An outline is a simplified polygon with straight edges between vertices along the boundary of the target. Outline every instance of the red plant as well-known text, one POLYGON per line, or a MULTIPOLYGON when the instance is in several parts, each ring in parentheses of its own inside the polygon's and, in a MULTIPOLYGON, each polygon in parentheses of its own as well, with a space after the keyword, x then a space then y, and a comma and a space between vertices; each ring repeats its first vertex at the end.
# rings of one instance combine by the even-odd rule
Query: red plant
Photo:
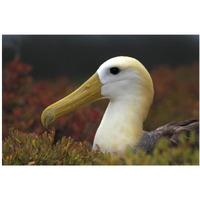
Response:
MULTIPOLYGON (((20 130, 28 132, 35 132, 40 135, 45 129, 42 125, 40 119, 42 111, 48 106, 54 102, 62 98, 73 91, 76 88, 68 84, 66 77, 60 77, 53 82, 48 80, 38 82, 33 80, 30 75, 32 68, 29 64, 23 63, 19 60, 15 60, 12 62, 7 64, 4 69, 3 74, 3 138, 7 137, 9 128, 13 127, 20 130)), ((57 120, 55 125, 57 132, 67 136, 72 136, 76 139, 82 141, 86 139, 92 142, 98 122, 102 115, 102 111, 96 108, 88 107, 90 108, 85 107, 78 111, 73 112, 57 120)))
POLYGON ((198 63, 193 63, 192 65, 184 66, 179 66, 175 68, 171 68, 166 66, 162 66, 156 67, 151 71, 151 75, 153 80, 154 85, 155 93, 153 104, 151 107, 150 112, 145 123, 145 127, 148 131, 156 128, 167 123, 174 121, 179 121, 189 119, 198 119, 199 115, 199 67, 198 63))
MULTIPOLYGON (((40 117, 42 112, 46 107, 75 90, 74 86, 70 85, 66 77, 59 77, 54 81, 50 80, 34 81, 30 75, 32 68, 29 64, 23 63, 19 60, 15 60, 6 65, 3 70, 3 132, 3 140, 7 137, 10 126, 24 132, 34 132, 40 135, 45 129, 41 123, 40 117)), ((163 65, 159 68, 154 68, 150 74, 151 74, 154 83, 155 93, 155 98, 145 125, 145 129, 149 130, 169 122, 194 118, 198 118, 199 114, 198 109, 199 104, 198 71, 198 63, 191 65, 172 69, 163 65)), ((56 128, 56 134, 60 136, 71 136, 80 141, 86 140, 92 143, 94 135, 102 117, 105 106, 98 102, 83 108, 64 116, 56 121, 54 125, 56 128)))

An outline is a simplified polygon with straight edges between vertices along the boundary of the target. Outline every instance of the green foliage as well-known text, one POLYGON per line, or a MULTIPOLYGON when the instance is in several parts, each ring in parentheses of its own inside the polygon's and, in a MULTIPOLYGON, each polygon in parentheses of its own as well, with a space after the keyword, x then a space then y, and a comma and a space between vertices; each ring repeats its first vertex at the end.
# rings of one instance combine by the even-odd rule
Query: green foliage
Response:
POLYGON ((142 151, 138 151, 135 153, 133 153, 132 149, 127 149, 123 156, 115 155, 110 156, 110 153, 103 153, 98 150, 94 151, 90 149, 88 144, 86 141, 82 142, 76 142, 73 138, 69 137, 68 138, 64 137, 53 146, 53 138, 55 133, 53 130, 49 133, 45 132, 41 135, 38 135, 34 133, 27 134, 16 130, 10 129, 9 133, 9 137, 3 142, 3 154, 2 152, 3 165, 199 165, 199 149, 197 144, 196 146, 196 135, 191 133, 190 139, 187 139, 183 133, 180 138, 180 145, 177 147, 170 147, 168 140, 164 138, 159 141, 155 149, 151 154, 147 154, 142 151))

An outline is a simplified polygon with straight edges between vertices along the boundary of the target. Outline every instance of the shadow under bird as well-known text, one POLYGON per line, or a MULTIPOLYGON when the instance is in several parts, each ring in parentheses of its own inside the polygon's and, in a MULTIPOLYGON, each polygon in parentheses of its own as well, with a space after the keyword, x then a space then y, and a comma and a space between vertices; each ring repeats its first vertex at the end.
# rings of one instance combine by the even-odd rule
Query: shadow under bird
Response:
POLYGON ((108 152, 112 153, 123 154, 125 150, 128 146, 136 150, 141 149, 147 152, 152 151, 158 140, 162 137, 168 137, 172 144, 178 144, 178 137, 180 133, 194 131, 198 136, 199 128, 199 120, 189 120, 181 122, 173 122, 158 128, 156 130, 149 132, 143 131, 143 123, 147 116, 150 107, 152 103, 154 94, 153 83, 150 75, 144 66, 137 60, 133 58, 125 56, 120 56, 109 59, 100 66, 95 74, 76 90, 71 94, 46 108, 43 112, 41 118, 42 124, 46 127, 58 118, 76 109, 100 99, 108 98, 110 101, 95 136, 93 144, 93 149, 100 147, 101 152, 108 152))

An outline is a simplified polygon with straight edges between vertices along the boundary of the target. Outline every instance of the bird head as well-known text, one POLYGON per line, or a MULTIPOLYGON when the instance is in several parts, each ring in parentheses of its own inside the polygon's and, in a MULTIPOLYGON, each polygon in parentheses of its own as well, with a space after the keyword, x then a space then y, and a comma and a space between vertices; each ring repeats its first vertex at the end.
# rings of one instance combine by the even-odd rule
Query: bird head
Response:
POLYGON ((144 121, 148 113, 149 108, 152 102, 154 92, 153 89, 153 84, 150 76, 148 72, 144 66, 137 60, 133 58, 125 56, 119 56, 110 59, 103 63, 98 69, 96 73, 92 76, 76 90, 68 96, 49 106, 43 111, 41 118, 42 124, 46 127, 58 118, 72 111, 82 107, 87 104, 91 103, 97 100, 107 98, 111 101, 116 101, 120 99, 125 99, 129 98, 134 101, 134 97, 138 99, 142 102, 142 117, 144 121))

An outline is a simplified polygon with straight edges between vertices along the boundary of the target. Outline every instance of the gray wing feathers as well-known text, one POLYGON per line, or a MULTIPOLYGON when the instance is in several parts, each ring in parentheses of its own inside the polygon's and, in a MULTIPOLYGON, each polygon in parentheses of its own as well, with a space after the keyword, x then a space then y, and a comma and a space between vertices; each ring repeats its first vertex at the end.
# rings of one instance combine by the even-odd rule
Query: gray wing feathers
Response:
POLYGON ((199 120, 188 120, 184 121, 178 122, 173 122, 160 127, 155 130, 150 132, 144 131, 144 133, 142 137, 140 138, 139 142, 135 145, 134 150, 142 149, 143 151, 150 152, 153 150, 156 144, 161 137, 165 137, 169 138, 169 140, 170 144, 174 146, 178 145, 179 141, 179 135, 182 133, 184 133, 189 137, 190 132, 194 132, 198 137, 196 138, 199 138, 199 120))

